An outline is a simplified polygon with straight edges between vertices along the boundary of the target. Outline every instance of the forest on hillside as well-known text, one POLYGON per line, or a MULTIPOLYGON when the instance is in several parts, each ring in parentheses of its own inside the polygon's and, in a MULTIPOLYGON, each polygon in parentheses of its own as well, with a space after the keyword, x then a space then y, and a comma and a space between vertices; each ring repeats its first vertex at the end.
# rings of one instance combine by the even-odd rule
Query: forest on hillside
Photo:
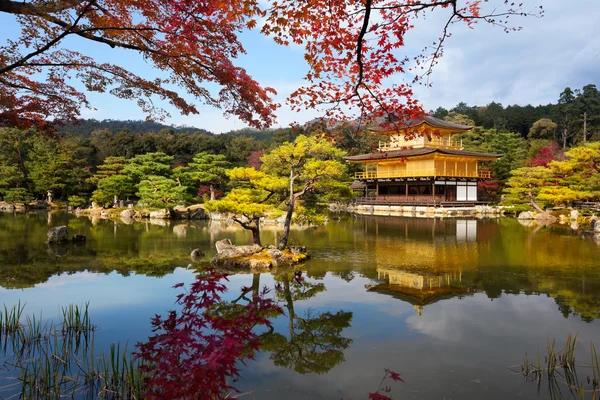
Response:
MULTIPOLYGON (((293 141, 299 134, 311 135, 325 132, 335 146, 349 154, 367 153, 376 150, 379 136, 357 129, 354 125, 332 127, 317 123, 296 127, 262 130, 248 128, 220 134, 213 134, 201 128, 189 127, 175 127, 147 121, 82 120, 78 123, 63 125, 54 136, 35 130, 22 130, 14 128, 0 128, 0 195, 4 201, 27 201, 33 199, 44 199, 50 194, 56 200, 76 199, 78 204, 86 204, 98 188, 93 177, 116 162, 121 168, 135 158, 139 161, 148 153, 172 170, 189 165, 200 154, 222 155, 231 167, 244 166, 260 167, 262 156, 284 143, 293 141)), ((474 126, 473 130, 459 135, 466 150, 504 154, 503 158, 490 164, 494 180, 481 184, 488 200, 498 201, 512 172, 524 167, 546 166, 552 161, 565 159, 564 152, 585 142, 600 141, 600 94, 595 85, 591 84, 575 90, 568 88, 558 95, 557 103, 539 106, 506 106, 493 102, 485 106, 470 106, 462 102, 450 110, 440 108, 430 111, 432 115, 442 119, 474 126)), ((197 186, 189 193, 197 197, 207 191, 197 186)), ((350 173, 357 166, 349 165, 350 173)))

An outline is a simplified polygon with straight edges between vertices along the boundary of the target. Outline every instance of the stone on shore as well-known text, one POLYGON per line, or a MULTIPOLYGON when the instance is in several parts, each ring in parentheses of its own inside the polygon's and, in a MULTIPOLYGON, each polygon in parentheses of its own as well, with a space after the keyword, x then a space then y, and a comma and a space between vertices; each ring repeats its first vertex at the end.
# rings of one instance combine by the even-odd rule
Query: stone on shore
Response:
POLYGON ((551 214, 549 213, 543 212, 545 213, 540 213, 535 215, 534 219, 537 221, 543 221, 547 223, 553 223, 557 221, 557 218, 551 214))
POLYGON ((58 227, 53 227, 49 229, 47 234, 48 242, 49 243, 63 243, 67 242, 69 238, 68 235, 68 231, 66 226, 56 226, 58 227))
POLYGON ((120 213, 120 217, 123 218, 127 219, 131 219, 135 217, 135 210, 131 209, 126 209, 120 213))
POLYGON ((534 219, 533 217, 533 213, 529 211, 524 211, 520 213, 518 217, 519 220, 530 220, 534 219))
POLYGON ((151 219, 170 219, 171 217, 169 210, 165 209, 161 209, 163 210, 154 211, 150 212, 149 217, 151 219))
POLYGON ((16 207, 15 206, 14 204, 0 204, 0 211, 5 212, 14 212, 16 207))

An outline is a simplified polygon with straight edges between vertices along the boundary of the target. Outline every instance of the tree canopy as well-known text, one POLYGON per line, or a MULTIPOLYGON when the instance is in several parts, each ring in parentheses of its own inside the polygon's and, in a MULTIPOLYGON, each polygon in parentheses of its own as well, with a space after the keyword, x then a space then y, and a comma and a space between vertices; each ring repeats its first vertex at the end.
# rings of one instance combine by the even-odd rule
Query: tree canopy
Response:
POLYGON ((0 124, 26 127, 48 125, 51 120, 72 120, 79 115, 82 107, 91 107, 86 93, 105 92, 122 99, 134 99, 149 117, 164 117, 167 111, 156 106, 153 97, 166 102, 183 114, 198 114, 197 103, 203 103, 222 108, 225 114, 234 115, 254 127, 265 127, 274 123, 276 106, 271 97, 276 91, 262 86, 234 61, 245 52, 238 35, 246 29, 259 29, 258 19, 262 19, 260 30, 281 45, 298 44, 303 46, 309 70, 305 77, 306 86, 298 89, 289 98, 294 109, 327 106, 326 117, 341 116, 342 105, 354 106, 362 117, 372 118, 398 116, 411 118, 424 112, 412 95, 410 79, 390 86, 385 78, 406 74, 409 58, 401 55, 398 50, 405 46, 406 35, 423 14, 435 12, 446 13, 447 21, 440 29, 440 39, 416 57, 418 71, 415 81, 427 77, 443 52, 444 43, 451 35, 451 25, 462 23, 471 27, 483 20, 507 31, 520 29, 510 23, 510 16, 532 15, 521 5, 504 1, 489 10, 479 1, 433 0, 422 2, 398 0, 341 0, 305 3, 292 0, 282 0, 265 4, 257 0, 207 1, 200 7, 192 0, 134 2, 113 0, 20 2, 8 0, 0 2, 0 12, 15 16, 22 32, 0 46, 0 124), (155 68, 155 76, 147 78, 119 65, 118 59, 126 54, 139 54, 155 68), (75 49, 102 46, 109 51, 111 61, 104 62, 75 49), (73 78, 83 85, 84 90, 79 89, 73 78), (221 89, 213 91, 213 83, 221 89))

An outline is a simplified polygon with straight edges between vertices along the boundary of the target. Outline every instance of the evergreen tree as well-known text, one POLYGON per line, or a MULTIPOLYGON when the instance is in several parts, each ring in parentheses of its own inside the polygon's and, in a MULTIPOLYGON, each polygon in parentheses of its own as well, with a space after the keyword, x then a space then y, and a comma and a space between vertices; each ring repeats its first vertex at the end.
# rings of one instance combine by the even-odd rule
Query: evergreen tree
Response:
POLYGON ((220 187, 226 183, 227 179, 226 171, 231 164, 224 155, 217 155, 205 153, 197 153, 194 157, 192 162, 188 164, 185 178, 190 182, 192 187, 197 188, 199 184, 204 185, 208 185, 210 190, 210 200, 215 200, 215 188, 220 187))

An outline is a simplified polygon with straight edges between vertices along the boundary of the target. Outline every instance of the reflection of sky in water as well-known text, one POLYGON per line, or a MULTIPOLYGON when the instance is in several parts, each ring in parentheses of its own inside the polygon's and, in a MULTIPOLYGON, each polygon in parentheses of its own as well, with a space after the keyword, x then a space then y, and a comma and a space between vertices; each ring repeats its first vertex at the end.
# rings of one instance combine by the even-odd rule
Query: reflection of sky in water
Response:
MULTIPOLYGON (((491 221, 422 220, 383 218, 357 218, 312 230, 292 231, 292 241, 306 244, 314 256, 303 268, 309 282, 325 284, 325 290, 308 299, 294 301, 295 314, 352 311, 351 326, 341 333, 354 341, 344 352, 345 361, 325 375, 297 374, 293 370, 275 366, 267 351, 246 365, 236 386, 251 398, 366 398, 366 393, 375 390, 386 367, 402 374, 407 384, 394 384, 393 398, 537 398, 535 385, 524 383, 507 368, 520 362, 527 351, 531 356, 544 352, 548 337, 562 344, 569 332, 580 332, 579 360, 587 363, 587 347, 591 340, 600 345, 600 321, 585 322, 578 316, 563 317, 563 311, 577 309, 593 316, 600 308, 600 247, 588 238, 552 228, 534 230, 511 220, 491 221)), ((101 328, 96 337, 99 346, 105 347, 113 341, 128 341, 130 346, 150 335, 150 318, 175 307, 176 282, 192 283, 195 274, 185 268, 191 247, 208 250, 214 241, 226 236, 239 243, 250 238, 241 230, 202 222, 172 226, 125 226, 103 221, 92 227, 86 219, 68 220, 89 237, 86 249, 74 251, 62 258, 50 258, 43 244, 46 218, 15 227, 0 216, 4 231, 0 233, 0 270, 3 280, 20 289, 0 289, 1 303, 12 304, 20 300, 31 314, 42 310, 45 318, 57 318, 63 305, 89 302, 92 321, 101 328), (28 269, 43 272, 36 283, 22 279, 28 269)), ((251 286, 252 274, 231 275, 226 299, 234 299, 242 286, 251 286)), ((289 320, 284 316, 273 321, 276 331, 287 336, 289 320)), ((273 288, 276 280, 269 274, 261 274, 260 285, 273 288)), ((267 243, 277 238, 278 229, 266 229, 263 240, 267 243)))

